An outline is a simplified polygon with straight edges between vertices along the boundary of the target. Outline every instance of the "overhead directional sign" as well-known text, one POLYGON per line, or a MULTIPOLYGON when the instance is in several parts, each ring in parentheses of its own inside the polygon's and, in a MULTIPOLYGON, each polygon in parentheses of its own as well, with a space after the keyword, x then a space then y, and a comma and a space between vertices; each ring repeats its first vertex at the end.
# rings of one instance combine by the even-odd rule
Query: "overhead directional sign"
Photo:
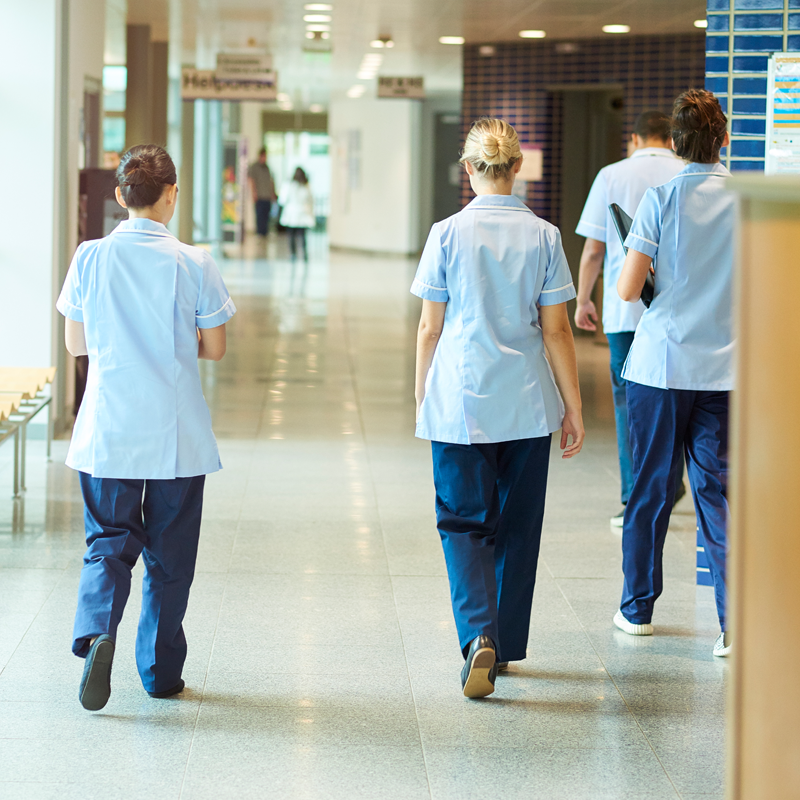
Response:
POLYGON ((248 54, 218 53, 216 67, 216 80, 221 81, 249 81, 269 83, 274 76, 272 68, 272 57, 265 54, 248 54))
POLYGON ((183 68, 182 73, 181 95, 184 100, 198 100, 269 101, 277 99, 277 73, 271 71, 267 80, 260 81, 242 80, 220 80, 214 71, 189 68, 183 68))
POLYGON ((423 77, 390 77, 382 76, 378 78, 378 98, 398 98, 421 99, 425 99, 424 85, 424 81, 423 77))

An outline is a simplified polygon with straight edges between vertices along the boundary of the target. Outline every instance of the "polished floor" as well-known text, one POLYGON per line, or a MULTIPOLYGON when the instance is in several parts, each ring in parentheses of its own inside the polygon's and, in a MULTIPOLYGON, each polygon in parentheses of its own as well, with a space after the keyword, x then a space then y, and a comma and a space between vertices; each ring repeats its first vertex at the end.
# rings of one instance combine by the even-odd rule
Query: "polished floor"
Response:
POLYGON ((83 547, 82 512, 77 476, 63 465, 67 441, 55 442, 53 463, 45 464, 43 442, 30 442, 29 489, 23 503, 11 503, 10 447, 0 448, 0 799, 9 800, 256 798, 406 800, 488 798, 560 800, 689 800, 723 797, 724 694, 728 664, 710 655, 717 628, 711 590, 694 584, 695 520, 688 498, 677 507, 665 551, 666 592, 656 607, 656 636, 636 640, 611 626, 621 589, 620 536, 608 525, 619 495, 606 349, 583 338, 579 350, 588 436, 582 455, 563 463, 554 448, 542 551, 527 661, 515 664, 490 698, 471 702, 460 696, 459 655, 434 516, 429 448, 413 437, 413 345, 419 305, 407 292, 415 264, 405 260, 326 253, 324 239, 314 239, 310 267, 288 261, 281 241, 220 263, 239 310, 230 324, 227 358, 201 367, 225 469, 208 480, 198 569, 186 622, 189 650, 185 693, 172 700, 150 700, 140 686, 132 657, 139 596, 135 588, 119 635, 110 702, 99 714, 83 711, 76 696, 83 663, 70 654, 70 634, 83 547))

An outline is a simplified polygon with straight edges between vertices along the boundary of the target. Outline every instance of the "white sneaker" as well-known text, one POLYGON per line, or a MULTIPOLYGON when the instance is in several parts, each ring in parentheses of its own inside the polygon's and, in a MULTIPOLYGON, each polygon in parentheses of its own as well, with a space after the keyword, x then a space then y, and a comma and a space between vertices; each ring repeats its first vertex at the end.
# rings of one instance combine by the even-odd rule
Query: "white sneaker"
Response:
POLYGON ((619 609, 613 619, 614 624, 621 630, 629 635, 638 636, 648 636, 653 634, 653 626, 650 624, 635 624, 628 621, 619 609))
POLYGON ((624 519, 625 508, 624 506, 617 515, 610 518, 610 523, 612 527, 621 528, 623 527, 624 519))
POLYGON ((730 637, 727 632, 721 632, 713 647, 713 655, 717 657, 727 657, 731 652, 732 645, 730 637))

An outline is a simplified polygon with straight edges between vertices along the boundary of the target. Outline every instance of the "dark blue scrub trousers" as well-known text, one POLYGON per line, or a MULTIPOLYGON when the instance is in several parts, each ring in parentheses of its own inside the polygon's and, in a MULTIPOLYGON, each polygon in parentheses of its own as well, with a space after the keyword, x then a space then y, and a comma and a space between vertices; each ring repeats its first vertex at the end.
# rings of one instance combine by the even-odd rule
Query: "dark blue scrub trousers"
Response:
POLYGON ((85 506, 85 523, 88 548, 81 573, 72 649, 77 656, 86 657, 91 637, 107 634, 116 641, 117 631, 130 591, 132 569, 141 553, 145 563, 142 604, 136 643, 137 667, 146 692, 162 692, 171 689, 180 681, 187 648, 182 626, 194 573, 198 546, 205 475, 167 480, 138 480, 98 478, 80 472, 80 480, 85 506))
POLYGON ((495 642, 498 661, 516 661, 525 659, 543 519, 551 437, 547 436, 499 443, 466 445, 432 442, 437 524, 443 546, 450 585, 452 605, 462 654, 466 657, 470 642, 479 635, 487 635, 495 642))
POLYGON ((726 589, 725 585, 728 505, 727 498, 728 451, 728 392, 714 392, 655 388, 628 381, 627 388, 628 415, 634 467, 634 483, 625 512, 622 539, 624 584, 620 609, 627 620, 636 624, 651 623, 654 604, 663 591, 662 555, 676 488, 675 468, 684 449, 699 528, 705 543, 721 629, 725 631, 726 589))
POLYGON ((623 505, 627 504, 633 483, 633 464, 627 413, 626 381, 622 378, 622 371, 635 335, 633 331, 627 331, 618 333, 606 334, 610 350, 610 370, 615 416, 621 484, 621 501, 623 505))

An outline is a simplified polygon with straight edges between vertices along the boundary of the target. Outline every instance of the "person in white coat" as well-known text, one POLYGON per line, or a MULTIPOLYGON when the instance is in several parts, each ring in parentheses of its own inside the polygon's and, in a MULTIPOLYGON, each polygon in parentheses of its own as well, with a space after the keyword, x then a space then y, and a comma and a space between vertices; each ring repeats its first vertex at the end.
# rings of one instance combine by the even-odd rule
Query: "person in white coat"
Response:
POLYGON ((307 176, 304 170, 298 166, 292 180, 283 187, 279 199, 281 209, 280 224, 288 230, 291 256, 294 260, 297 256, 298 241, 302 244, 303 258, 308 261, 306 230, 315 226, 316 220, 314 212, 314 203, 307 176))

